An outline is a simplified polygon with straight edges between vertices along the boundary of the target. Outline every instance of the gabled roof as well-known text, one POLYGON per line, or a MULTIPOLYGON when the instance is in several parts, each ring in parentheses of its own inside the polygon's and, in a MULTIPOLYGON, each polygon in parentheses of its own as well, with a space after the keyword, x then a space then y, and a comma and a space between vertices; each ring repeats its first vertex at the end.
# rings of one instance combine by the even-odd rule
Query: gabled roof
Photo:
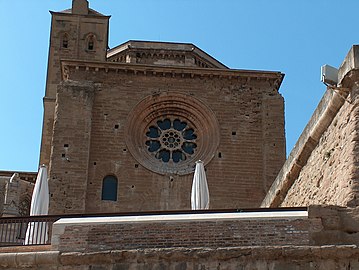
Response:
POLYGON ((117 56, 125 54, 130 51, 136 54, 140 54, 160 55, 163 57, 174 58, 180 55, 190 55, 194 60, 200 62, 204 67, 209 68, 221 68, 227 69, 229 68, 193 44, 189 43, 162 42, 152 41, 140 41, 130 40, 109 50, 107 53, 107 57, 109 61, 113 61, 117 56))

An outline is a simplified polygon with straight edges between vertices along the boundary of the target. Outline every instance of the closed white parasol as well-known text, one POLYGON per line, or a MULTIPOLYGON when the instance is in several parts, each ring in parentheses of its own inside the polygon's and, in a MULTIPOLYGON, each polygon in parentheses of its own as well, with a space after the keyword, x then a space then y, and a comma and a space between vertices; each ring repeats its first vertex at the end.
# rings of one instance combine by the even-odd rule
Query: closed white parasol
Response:
POLYGON ((195 171, 193 180, 191 196, 191 209, 194 210, 209 209, 209 191, 206 176, 204 167, 203 162, 200 160, 196 162, 196 164, 195 171))
MULTIPOLYGON (((41 165, 37 177, 32 196, 30 211, 30 216, 48 215, 49 201, 49 191, 47 175, 47 169, 45 165, 41 165)), ((25 245, 32 244, 45 244, 48 238, 47 233, 48 230, 46 222, 29 222, 26 233, 25 240, 25 245)))

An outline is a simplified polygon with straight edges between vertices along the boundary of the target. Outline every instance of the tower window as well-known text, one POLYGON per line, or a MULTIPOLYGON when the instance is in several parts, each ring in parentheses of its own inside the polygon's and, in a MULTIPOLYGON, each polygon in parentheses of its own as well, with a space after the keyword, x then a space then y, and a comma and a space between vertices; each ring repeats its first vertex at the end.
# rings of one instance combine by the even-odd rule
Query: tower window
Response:
POLYGON ((117 191, 118 181, 116 177, 111 175, 107 175, 103 180, 102 189, 102 200, 118 201, 117 200, 117 191))
POLYGON ((95 39, 94 35, 89 35, 88 39, 87 40, 87 50, 92 51, 95 49, 95 39))
POLYGON ((69 40, 68 39, 68 35, 66 34, 64 34, 62 38, 62 43, 61 41, 62 45, 61 43, 62 48, 68 49, 66 48, 68 48, 68 44, 69 40))
POLYGON ((93 50, 94 48, 94 43, 91 39, 88 44, 88 50, 93 50))

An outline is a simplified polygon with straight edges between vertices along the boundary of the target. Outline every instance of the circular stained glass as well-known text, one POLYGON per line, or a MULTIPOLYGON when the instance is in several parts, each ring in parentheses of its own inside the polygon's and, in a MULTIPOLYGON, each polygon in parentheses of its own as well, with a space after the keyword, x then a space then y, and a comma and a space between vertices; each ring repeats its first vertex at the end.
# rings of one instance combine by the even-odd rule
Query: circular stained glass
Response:
POLYGON ((200 100, 193 96, 184 94, 177 92, 166 91, 161 93, 148 96, 135 105, 129 114, 124 130, 125 140, 129 151, 136 161, 149 170, 161 174, 175 174, 182 175, 193 173, 193 164, 200 159, 206 164, 214 157, 219 143, 219 126, 215 114, 200 100))
POLYGON ((145 143, 148 151, 154 155, 156 159, 160 160, 166 163, 172 161, 175 163, 182 161, 184 161, 189 157, 194 154, 197 145, 195 141, 197 137, 194 130, 188 123, 177 118, 173 120, 169 118, 158 120, 155 124, 151 125, 146 133, 147 139, 145 143))

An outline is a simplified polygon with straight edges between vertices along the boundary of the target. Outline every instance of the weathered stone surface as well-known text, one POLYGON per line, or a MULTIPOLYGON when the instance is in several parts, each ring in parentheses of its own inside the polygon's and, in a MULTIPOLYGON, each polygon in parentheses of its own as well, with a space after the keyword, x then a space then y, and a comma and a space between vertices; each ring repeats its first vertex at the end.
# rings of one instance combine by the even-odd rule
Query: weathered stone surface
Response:
POLYGON ((281 206, 301 206, 313 204, 331 204, 345 206, 353 199, 352 193, 353 183, 350 171, 353 166, 351 157, 353 153, 352 135, 352 131, 355 130, 356 123, 351 112, 352 104, 345 103, 334 119, 332 123, 321 137, 317 146, 312 152, 306 164, 302 169, 296 180, 289 191, 281 206))
POLYGON ((59 254, 59 252, 55 251, 50 252, 46 251, 41 252, 41 251, 35 253, 35 264, 40 266, 49 265, 49 266, 53 265, 58 264, 59 254))
MULTIPOLYGON (((91 219, 87 222, 83 219, 60 220, 53 225, 53 239, 58 239, 52 242, 52 249, 64 252, 79 251, 90 252, 103 251, 116 249, 117 250, 180 247, 192 248, 197 247, 207 248, 224 247, 249 246, 288 245, 307 245, 309 241, 309 233, 316 233, 309 230, 312 221, 305 216, 275 216, 273 212, 267 217, 245 218, 239 213, 226 218, 206 216, 203 220, 197 219, 189 219, 183 220, 179 219, 180 214, 172 217, 174 218, 161 221, 162 216, 154 216, 150 219, 140 220, 141 217, 134 217, 130 219, 116 218, 91 219)), ((99 259, 95 255, 91 258, 97 263, 106 258, 103 253, 99 259)), ((207 256, 205 249, 202 253, 197 251, 196 256, 207 256)), ((266 256, 271 257, 269 249, 266 256)))
POLYGON ((96 81, 93 104, 87 103, 88 109, 82 111, 73 95, 59 89, 56 104, 56 118, 52 142, 53 146, 50 180, 50 187, 53 203, 50 208, 51 213, 76 212, 108 212, 189 209, 192 178, 191 169, 196 159, 204 159, 208 164, 206 165, 212 208, 240 208, 257 207, 285 159, 283 105, 283 99, 277 91, 276 84, 280 78, 278 73, 260 74, 229 70, 191 69, 160 67, 151 67, 150 71, 143 66, 116 64, 97 65, 80 63, 75 61, 65 61, 64 65, 68 70, 68 80, 77 81, 79 86, 91 80, 96 81), (175 164, 160 161, 147 148, 145 135, 148 128, 164 117, 178 117, 195 127, 198 138, 196 152, 180 165, 177 173, 175 164), (118 202, 101 200, 103 179, 106 175, 115 175, 118 180, 118 202), (88 122, 88 130, 81 133, 89 136, 90 141, 83 140, 80 135, 75 137, 72 130, 80 120, 88 122), (63 192, 67 195, 65 200, 72 200, 67 191, 74 183, 85 187, 72 189, 78 193, 76 202, 66 204, 63 199, 63 192), (217 149, 204 137, 214 130, 219 144, 217 149), (77 201, 86 195, 86 210, 76 209, 77 201), (134 121, 143 122, 138 129, 132 130, 129 115, 135 115, 134 121), (136 106, 145 100, 153 100, 155 106, 140 108, 136 106), (191 116, 189 108, 198 103, 203 104, 196 107, 198 117, 191 116), (81 152, 85 155, 88 146, 87 156, 71 160, 71 155, 81 152), (201 121, 208 112, 201 108, 207 108, 211 113, 210 121, 201 121), (83 163, 81 171, 76 169, 79 161, 83 163), (260 77, 246 82, 248 76, 260 77), (262 75, 269 78, 262 81, 262 75), (137 154, 132 153, 133 149, 137 149, 137 154), (87 163, 87 171, 82 170, 87 163), (188 169, 180 170, 183 166, 188 169))
POLYGON ((26 264, 14 262, 15 253, 0 254, 0 269, 51 269, 68 270, 72 269, 85 270, 94 269, 125 270, 146 270, 150 269, 179 270, 207 269, 212 270, 235 270, 239 269, 260 270, 272 270, 285 269, 306 270, 311 269, 315 270, 322 269, 326 270, 331 269, 345 269, 356 270, 359 264, 359 248, 356 246, 290 246, 282 247, 268 246, 266 247, 227 248, 207 249, 187 249, 181 248, 159 249, 125 250, 116 250, 109 252, 81 253, 62 253, 44 252, 42 255, 49 253, 49 257, 54 259, 53 264, 50 265, 39 262, 37 263, 29 257, 36 257, 36 253, 24 255, 30 258, 26 264), (99 261, 94 260, 93 255, 97 258, 104 257, 99 261), (55 260, 54 255, 59 258, 55 260), (10 263, 5 264, 6 260, 10 263))
MULTIPOLYGON (((30 267, 36 265, 36 253, 32 253, 32 252, 30 253, 18 253, 15 255, 16 261, 16 266, 21 268, 25 268, 30 267)), ((55 264, 57 263, 55 262, 54 262, 55 264)))
POLYGON ((92 106, 95 96, 95 88, 92 82, 74 82, 68 81, 60 84, 57 97, 57 103, 65 105, 56 107, 56 115, 54 125, 54 131, 52 139, 52 162, 49 168, 49 187, 51 195, 50 200, 50 210, 56 208, 62 209, 62 213, 80 213, 85 212, 86 204, 87 177, 88 173, 89 153, 91 138, 91 130, 92 106))
POLYGON ((34 185, 33 183, 36 178, 36 173, 23 173, 21 174, 13 172, 8 172, 0 171, 0 214, 5 217, 14 216, 24 216, 29 214, 31 200, 31 196, 34 185), (14 173, 16 175, 13 177, 14 173))
POLYGON ((359 244, 359 211, 358 207, 354 208, 341 207, 335 206, 309 206, 309 218, 312 222, 312 225, 316 222, 316 226, 309 226, 311 243, 316 245, 341 244, 359 244))
MULTIPOLYGON (((359 205, 358 190, 359 163, 357 161, 358 147, 359 109, 358 89, 359 73, 356 68, 358 64, 358 54, 359 46, 353 46, 339 70, 339 80, 338 87, 329 87, 309 122, 264 200, 261 206, 305 206, 313 204, 348 206, 354 208, 359 205)), ((341 225, 336 220, 326 220, 333 224, 329 225, 334 229, 341 225)))
POLYGON ((0 255, 0 267, 2 267, 4 269, 16 266, 16 256, 15 254, 11 254, 9 257, 9 254, 3 253, 1 254, 0 255))
POLYGON ((47 73, 46 90, 44 101, 44 112, 43 127, 40 156, 40 164, 45 164, 49 166, 51 150, 51 141, 53 130, 55 104, 57 85, 62 81, 61 63, 61 59, 79 59, 93 61, 105 61, 108 43, 108 34, 109 16, 105 16, 98 13, 95 14, 87 9, 88 2, 79 0, 74 2, 75 14, 64 12, 52 12, 51 32, 49 48, 49 56, 47 73), (94 39, 93 49, 89 51, 88 44, 88 37, 91 35, 94 39), (84 16, 88 11, 90 16, 84 16), (67 41, 65 46, 64 42, 65 37, 67 41))
MULTIPOLYGON (((304 205, 308 204, 304 204, 303 200, 317 199, 322 201, 328 189, 318 189, 321 182, 320 178, 321 174, 319 164, 323 165, 331 155, 331 148, 321 155, 313 155, 314 149, 321 145, 320 141, 323 133, 327 130, 336 114, 344 103, 343 97, 329 89, 328 89, 323 97, 304 130, 276 178, 262 203, 261 207, 270 207, 304 205), (306 180, 301 181, 300 174, 304 172, 306 167, 316 169, 315 174, 319 178, 313 183, 306 185, 306 180), (315 156, 312 166, 305 165, 315 156), (299 191, 294 186, 299 186, 299 191), (318 191, 320 196, 315 196, 318 191), (310 194, 305 194, 307 191, 310 194), (325 192, 322 195, 320 192, 325 192), (287 194, 291 192, 294 194, 287 194)), ((330 142, 336 144, 335 140, 330 142)), ((333 137, 335 133, 330 133, 333 137)), ((308 174, 315 172, 310 171, 308 174)))

